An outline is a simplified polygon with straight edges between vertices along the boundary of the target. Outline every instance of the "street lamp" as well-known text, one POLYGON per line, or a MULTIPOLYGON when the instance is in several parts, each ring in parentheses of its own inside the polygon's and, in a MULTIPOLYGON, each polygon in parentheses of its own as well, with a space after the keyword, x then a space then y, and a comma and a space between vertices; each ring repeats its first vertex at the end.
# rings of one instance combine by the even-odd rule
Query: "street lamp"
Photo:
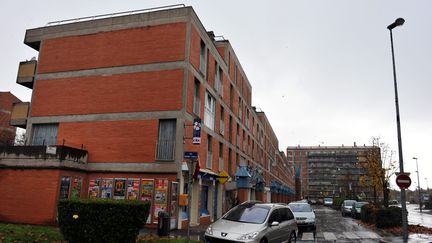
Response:
MULTIPOLYGON (((400 120, 399 109, 398 98, 397 85, 396 72, 394 52, 392 31, 395 27, 403 25, 405 21, 403 18, 397 18, 394 23, 390 24, 387 28, 390 32, 391 47, 392 57, 393 70, 394 82, 395 97, 396 115, 397 128, 398 142, 398 150, 399 160, 400 174, 404 173, 403 163, 402 142, 401 135, 400 120)), ((402 214, 403 236, 404 241, 407 241, 408 237, 407 220, 406 197, 405 189, 401 189, 401 198, 402 214)))
POLYGON ((417 171, 416 171, 417 173, 418 185, 419 195, 419 199, 420 211, 422 214, 422 204, 421 189, 419 179, 418 161, 418 158, 417 157, 413 157, 414 160, 416 160, 416 167, 417 171))
POLYGON ((429 192, 428 181, 427 176, 425 179, 427 184, 427 193, 429 196, 429 192))

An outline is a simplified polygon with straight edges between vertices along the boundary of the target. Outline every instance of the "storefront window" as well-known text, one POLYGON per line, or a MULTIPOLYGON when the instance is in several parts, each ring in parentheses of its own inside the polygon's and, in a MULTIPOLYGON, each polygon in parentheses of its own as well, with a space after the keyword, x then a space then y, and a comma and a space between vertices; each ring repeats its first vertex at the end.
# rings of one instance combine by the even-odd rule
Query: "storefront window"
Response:
POLYGON ((201 202, 200 200, 201 205, 200 212, 200 216, 205 216, 209 215, 208 206, 208 186, 204 186, 204 184, 201 189, 201 202))
POLYGON ((61 199, 65 199, 69 198, 69 193, 71 178, 69 177, 61 177, 60 191, 59 198, 61 199))

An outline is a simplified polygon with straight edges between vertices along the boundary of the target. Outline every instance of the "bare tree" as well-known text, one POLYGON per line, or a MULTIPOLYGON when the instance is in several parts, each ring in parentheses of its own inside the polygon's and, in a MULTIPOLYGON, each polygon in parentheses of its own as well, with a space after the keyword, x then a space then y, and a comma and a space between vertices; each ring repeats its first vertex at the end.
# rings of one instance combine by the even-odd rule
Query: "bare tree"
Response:
POLYGON ((377 193, 382 190, 383 196, 383 202, 385 207, 388 207, 389 193, 389 180, 391 176, 395 174, 397 168, 396 165, 396 161, 393 161, 393 157, 394 151, 391 151, 389 145, 381 141, 380 137, 371 137, 371 144, 373 149, 367 151, 365 155, 366 163, 363 165, 367 172, 366 174, 367 178, 363 177, 360 181, 363 185, 372 186, 374 193, 374 200, 377 204, 377 193))

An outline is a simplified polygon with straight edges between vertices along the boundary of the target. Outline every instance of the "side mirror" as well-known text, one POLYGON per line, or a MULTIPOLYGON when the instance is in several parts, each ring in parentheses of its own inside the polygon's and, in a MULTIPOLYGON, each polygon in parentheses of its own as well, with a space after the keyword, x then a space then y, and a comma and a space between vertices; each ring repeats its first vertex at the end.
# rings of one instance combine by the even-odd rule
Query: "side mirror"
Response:
POLYGON ((270 225, 271 227, 275 226, 279 226, 279 222, 275 221, 273 221, 270 225))

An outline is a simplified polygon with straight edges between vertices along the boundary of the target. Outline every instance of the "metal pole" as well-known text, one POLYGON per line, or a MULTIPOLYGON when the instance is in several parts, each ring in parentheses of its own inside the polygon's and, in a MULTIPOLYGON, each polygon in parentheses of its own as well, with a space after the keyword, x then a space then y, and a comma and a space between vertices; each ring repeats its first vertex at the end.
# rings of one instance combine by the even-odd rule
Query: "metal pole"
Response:
POLYGON ((190 160, 188 164, 188 172, 189 170, 188 177, 188 200, 187 213, 188 217, 187 232, 187 242, 191 241, 190 240, 190 232, 191 216, 191 212, 192 194, 193 172, 195 168, 195 162, 194 160, 190 160))
MULTIPOLYGON (((394 52, 393 41, 392 30, 393 29, 389 28, 390 32, 391 45, 392 59, 393 67, 394 85, 395 95, 396 117, 397 125, 398 145, 399 165, 400 169, 400 173, 404 173, 403 157, 402 146, 401 132, 400 121, 399 109, 398 98, 397 83, 396 72, 394 52)), ((406 208, 406 194, 405 189, 401 189, 401 196, 402 216, 403 236, 403 240, 406 242, 408 238, 407 211, 406 208)))
POLYGON ((416 162, 417 175, 418 183, 419 197, 419 201, 420 213, 422 213, 422 204, 421 189, 419 179, 418 161, 418 158, 417 157, 413 157, 414 160, 415 158, 416 162))

